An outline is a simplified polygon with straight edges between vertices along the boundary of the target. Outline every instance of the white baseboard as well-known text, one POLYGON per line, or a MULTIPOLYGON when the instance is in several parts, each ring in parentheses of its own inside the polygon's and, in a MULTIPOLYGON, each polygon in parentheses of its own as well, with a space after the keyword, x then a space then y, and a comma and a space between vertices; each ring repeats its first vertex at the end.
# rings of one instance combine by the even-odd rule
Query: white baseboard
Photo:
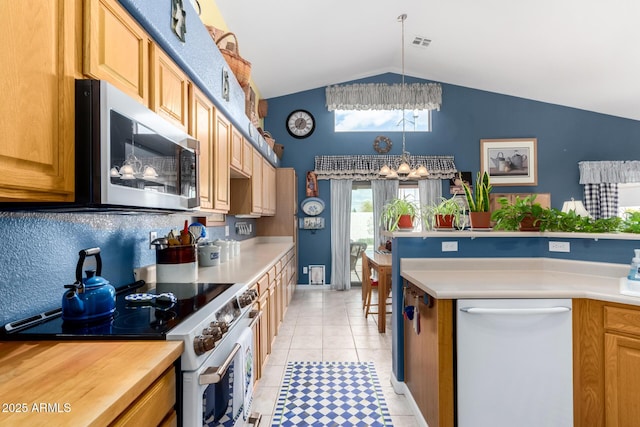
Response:
POLYGON ((392 372, 391 379, 391 383, 396 393, 405 395, 406 398, 415 418, 416 422, 419 427, 429 427, 411 393, 405 383, 397 380, 394 374, 392 372))

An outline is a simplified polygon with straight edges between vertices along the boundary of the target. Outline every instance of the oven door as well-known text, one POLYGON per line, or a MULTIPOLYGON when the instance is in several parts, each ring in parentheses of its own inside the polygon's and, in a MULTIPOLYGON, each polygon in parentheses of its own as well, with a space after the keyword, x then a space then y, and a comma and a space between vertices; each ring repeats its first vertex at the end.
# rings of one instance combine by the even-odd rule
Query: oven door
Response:
POLYGON ((199 369, 183 373, 183 425, 187 427, 214 426, 243 426, 248 418, 252 397, 254 381, 254 354, 252 329, 250 324, 251 320, 245 317, 218 343, 210 355, 199 369))

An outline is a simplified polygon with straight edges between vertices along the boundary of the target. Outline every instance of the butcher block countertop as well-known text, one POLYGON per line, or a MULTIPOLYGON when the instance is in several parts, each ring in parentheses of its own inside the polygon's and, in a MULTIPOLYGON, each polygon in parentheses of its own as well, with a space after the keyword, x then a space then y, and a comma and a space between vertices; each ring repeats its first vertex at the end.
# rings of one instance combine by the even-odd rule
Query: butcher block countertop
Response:
POLYGON ((23 426, 100 426, 107 425, 123 412, 179 358, 183 350, 183 342, 169 341, 72 341, 59 342, 47 341, 43 342, 0 342, 0 425, 23 426))
POLYGON ((432 296, 439 299, 494 298, 586 298, 604 301, 640 305, 640 297, 620 294, 621 284, 628 272, 629 265, 541 258, 460 258, 416 259, 401 259, 400 264, 401 276, 432 296))

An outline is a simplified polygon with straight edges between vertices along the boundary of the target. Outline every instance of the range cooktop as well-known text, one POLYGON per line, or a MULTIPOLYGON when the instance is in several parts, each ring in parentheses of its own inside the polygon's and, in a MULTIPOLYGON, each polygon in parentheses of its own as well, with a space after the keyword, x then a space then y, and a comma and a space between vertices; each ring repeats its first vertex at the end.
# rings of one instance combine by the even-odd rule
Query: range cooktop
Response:
POLYGON ((61 308, 5 325, 0 334, 0 340, 49 340, 72 339, 153 339, 164 340, 167 332, 192 315, 234 285, 229 283, 157 283, 153 289, 146 289, 144 282, 140 281, 118 292, 116 296, 116 310, 112 317, 89 323, 65 322, 61 316, 61 308), (169 292, 175 296, 175 301, 154 298, 149 301, 127 300, 126 296, 141 292, 156 295, 169 292))

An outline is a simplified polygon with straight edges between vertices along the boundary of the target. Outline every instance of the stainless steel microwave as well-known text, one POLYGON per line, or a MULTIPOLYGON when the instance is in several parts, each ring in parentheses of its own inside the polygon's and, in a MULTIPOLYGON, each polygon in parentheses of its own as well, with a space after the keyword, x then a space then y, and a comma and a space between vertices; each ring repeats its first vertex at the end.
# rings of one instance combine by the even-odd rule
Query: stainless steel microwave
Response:
POLYGON ((104 80, 76 80, 75 102, 76 106, 76 142, 75 146, 76 206, 102 210, 119 209, 167 210, 172 211, 193 210, 199 207, 198 173, 199 165, 199 143, 185 132, 104 80))

